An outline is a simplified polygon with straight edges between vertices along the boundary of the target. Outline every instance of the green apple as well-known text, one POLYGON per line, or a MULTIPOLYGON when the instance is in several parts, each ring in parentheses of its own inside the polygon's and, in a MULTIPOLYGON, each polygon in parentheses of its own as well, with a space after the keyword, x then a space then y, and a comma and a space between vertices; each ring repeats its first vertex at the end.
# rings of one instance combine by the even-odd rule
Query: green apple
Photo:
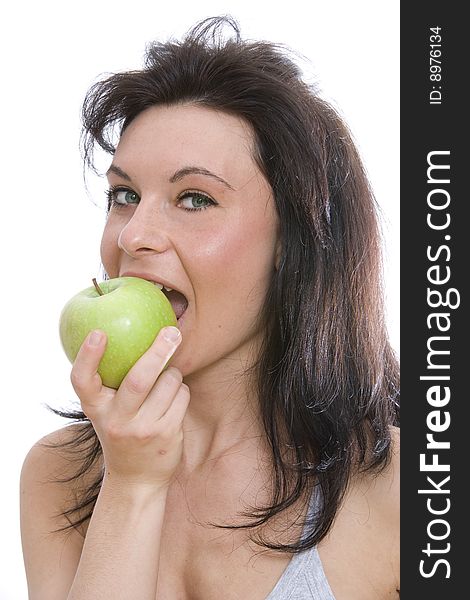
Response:
POLYGON ((83 341, 92 330, 99 329, 107 334, 107 347, 100 363, 98 371, 105 386, 117 389, 129 370, 151 345, 160 330, 167 325, 177 326, 177 320, 170 302, 165 295, 154 283, 138 277, 120 277, 104 281, 98 285, 94 279, 94 285, 81 291, 68 301, 61 312, 59 328, 61 342, 68 359, 73 362, 83 341))

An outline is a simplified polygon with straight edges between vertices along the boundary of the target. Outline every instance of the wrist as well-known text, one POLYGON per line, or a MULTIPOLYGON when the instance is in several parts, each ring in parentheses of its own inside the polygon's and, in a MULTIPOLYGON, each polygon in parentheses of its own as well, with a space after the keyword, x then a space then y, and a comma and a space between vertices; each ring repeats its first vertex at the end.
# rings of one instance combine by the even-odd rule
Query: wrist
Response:
POLYGON ((155 481, 143 480, 121 476, 105 470, 102 484, 101 493, 109 494, 114 496, 118 496, 122 499, 137 500, 152 500, 150 501, 161 500, 166 501, 169 487, 169 483, 155 481))

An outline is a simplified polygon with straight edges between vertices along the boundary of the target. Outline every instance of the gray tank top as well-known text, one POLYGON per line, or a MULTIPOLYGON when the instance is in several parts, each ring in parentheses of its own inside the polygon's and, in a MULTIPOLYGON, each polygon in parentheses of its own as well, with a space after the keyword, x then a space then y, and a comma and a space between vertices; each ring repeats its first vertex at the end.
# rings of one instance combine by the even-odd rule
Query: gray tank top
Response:
POLYGON ((265 600, 336 600, 326 578, 318 552, 316 548, 294 555, 278 582, 265 600))
MULTIPOLYGON (((325 575, 320 557, 316 547, 311 549, 294 555, 282 575, 273 589, 265 600, 336 600, 325 575)), ((310 503, 309 514, 313 512, 317 504, 320 500, 320 495, 317 490, 310 503)))

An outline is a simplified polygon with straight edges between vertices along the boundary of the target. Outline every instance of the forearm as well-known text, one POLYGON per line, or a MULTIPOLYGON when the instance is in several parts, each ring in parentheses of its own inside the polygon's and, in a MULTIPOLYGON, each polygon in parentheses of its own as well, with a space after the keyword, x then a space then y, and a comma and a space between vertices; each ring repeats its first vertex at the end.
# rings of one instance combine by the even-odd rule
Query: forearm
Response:
POLYGON ((141 600, 155 600, 157 583, 161 535, 166 501, 166 490, 149 487, 118 485, 105 479, 90 522, 77 572, 67 600, 97 600, 113 598, 115 600, 134 598, 141 600))

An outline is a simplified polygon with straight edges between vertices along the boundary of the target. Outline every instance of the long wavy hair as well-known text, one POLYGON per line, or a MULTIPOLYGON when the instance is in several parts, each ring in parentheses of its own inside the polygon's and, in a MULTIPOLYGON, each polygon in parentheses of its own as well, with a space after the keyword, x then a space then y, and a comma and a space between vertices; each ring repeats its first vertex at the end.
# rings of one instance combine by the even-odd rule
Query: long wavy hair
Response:
MULTIPOLYGON (((143 69, 107 75, 89 89, 83 105, 82 147, 85 166, 94 169, 94 148, 114 154, 116 133, 121 134, 137 115, 151 106, 190 103, 238 116, 250 124, 254 134, 256 163, 271 185, 279 220, 282 250, 278 268, 273 274, 260 318, 266 335, 258 358, 253 368, 265 433, 271 451, 273 493, 268 506, 255 506, 243 513, 245 524, 222 526, 251 528, 252 538, 263 547, 293 553, 313 547, 328 533, 353 474, 359 470, 379 472, 389 462, 391 451, 390 425, 399 425, 398 363, 388 341, 384 318, 381 279, 381 244, 375 200, 350 133, 336 111, 303 80, 300 69, 284 46, 267 42, 242 40, 237 23, 230 16, 202 20, 180 41, 155 42, 148 46, 143 69), (315 488, 323 500, 308 518, 301 539, 284 544, 271 542, 255 534, 266 521, 298 502, 306 501, 315 488), (232 35, 223 34, 227 25, 232 35)), ((76 437, 66 444, 79 460, 79 469, 65 481, 77 479, 90 470, 102 454, 100 444, 90 422, 82 412, 54 410, 58 414, 83 423, 76 437)), ((102 480, 100 475, 64 514, 73 528, 91 517, 102 480)))

